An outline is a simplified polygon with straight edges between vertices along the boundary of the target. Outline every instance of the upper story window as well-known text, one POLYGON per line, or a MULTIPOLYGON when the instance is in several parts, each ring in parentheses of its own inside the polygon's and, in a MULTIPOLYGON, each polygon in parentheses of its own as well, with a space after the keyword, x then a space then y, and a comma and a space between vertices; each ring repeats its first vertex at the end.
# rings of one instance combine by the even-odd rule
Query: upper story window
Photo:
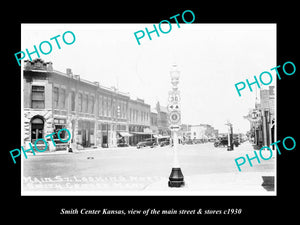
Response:
POLYGON ((60 90, 60 108, 65 109, 66 103, 66 90, 62 88, 60 90))
POLYGON ((83 112, 87 113, 88 111, 88 95, 86 94, 83 95, 83 100, 82 104, 83 112))
POLYGON ((103 97, 103 116, 107 116, 107 98, 105 97, 103 97))
POLYGON ((90 96, 89 99, 88 108, 88 112, 92 114, 94 113, 94 96, 90 96))
POLYGON ((37 109, 44 109, 45 107, 45 87, 43 86, 39 86, 33 85, 32 88, 32 92, 31 96, 32 104, 31 103, 32 108, 37 109))
POLYGON ((79 93, 78 96, 78 111, 81 112, 82 112, 82 93, 79 93))
POLYGON ((101 116, 103 115, 103 105, 102 96, 99 96, 98 107, 98 115, 101 116))
POLYGON ((59 100, 59 88, 57 87, 53 87, 53 105, 54 103, 53 107, 55 108, 58 108, 59 100))
POLYGON ((75 93, 73 90, 71 93, 71 111, 75 111, 75 93))

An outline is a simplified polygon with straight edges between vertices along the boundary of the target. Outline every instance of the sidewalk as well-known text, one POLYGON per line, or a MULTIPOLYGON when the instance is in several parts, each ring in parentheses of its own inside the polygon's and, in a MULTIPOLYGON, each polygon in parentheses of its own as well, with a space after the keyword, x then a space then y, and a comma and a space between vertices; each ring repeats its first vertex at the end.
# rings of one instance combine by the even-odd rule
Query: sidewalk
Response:
POLYGON ((251 143, 248 141, 245 142, 241 144, 237 147, 234 146, 234 150, 239 151, 249 151, 247 152, 251 151, 255 151, 254 147, 253 147, 252 143, 251 143))
MULTIPOLYGON (((101 148, 102 147, 96 148, 86 148, 79 150, 73 150, 72 152, 68 152, 68 150, 63 150, 51 151, 47 150, 43 152, 41 152, 35 151, 35 154, 38 155, 54 155, 71 154, 75 154, 88 152, 105 151, 123 150, 133 150, 137 148, 135 146, 131 146, 129 147, 119 147, 101 148)), ((27 155, 32 155, 34 154, 30 151, 31 152, 26 152, 27 155)))
POLYGON ((145 189, 145 191, 162 192, 166 192, 170 195, 211 195, 271 195, 275 196, 277 192, 273 191, 267 191, 262 185, 264 182, 263 176, 274 177, 274 173, 250 172, 244 173, 229 173, 211 174, 188 176, 184 177, 185 182, 185 186, 180 188, 172 188, 168 187, 168 179, 165 178, 158 182, 148 185, 145 189))

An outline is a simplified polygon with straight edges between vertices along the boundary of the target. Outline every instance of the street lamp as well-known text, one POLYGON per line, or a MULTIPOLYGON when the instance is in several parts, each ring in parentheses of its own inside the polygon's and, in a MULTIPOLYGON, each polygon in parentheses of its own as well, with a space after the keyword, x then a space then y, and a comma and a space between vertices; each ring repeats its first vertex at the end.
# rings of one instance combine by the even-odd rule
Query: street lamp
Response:
MULTIPOLYGON (((179 110, 173 107, 167 107, 171 109, 169 116, 170 124, 171 124, 170 128, 173 134, 173 165, 168 184, 169 187, 181 187, 185 185, 184 178, 179 164, 178 155, 177 150, 178 152, 178 131, 180 128, 180 119, 181 115, 179 110)), ((171 70, 170 73, 171 77, 172 91, 169 92, 169 104, 174 106, 175 105, 179 105, 180 98, 180 94, 178 90, 178 85, 179 81, 180 73, 177 68, 177 65, 173 65, 171 70)))
POLYGON ((232 133, 232 124, 228 121, 226 122, 228 123, 224 124, 228 126, 228 142, 227 151, 229 151, 233 150, 233 145, 232 141, 233 142, 232 138, 231 138, 233 134, 232 133))
POLYGON ((173 85, 172 88, 174 90, 178 90, 178 86, 180 74, 180 70, 179 72, 177 66, 175 63, 172 67, 171 72, 170 70, 171 80, 171 84, 173 85))

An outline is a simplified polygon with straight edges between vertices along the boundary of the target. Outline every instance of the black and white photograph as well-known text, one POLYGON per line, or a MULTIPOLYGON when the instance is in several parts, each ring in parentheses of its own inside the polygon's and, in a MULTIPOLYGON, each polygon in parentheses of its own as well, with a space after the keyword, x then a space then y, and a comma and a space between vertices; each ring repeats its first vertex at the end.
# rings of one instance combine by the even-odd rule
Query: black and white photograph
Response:
MULTIPOLYGON (((21 148, 11 153, 13 164, 16 158, 21 158, 21 196, 69 195, 74 196, 271 196, 277 195, 277 164, 278 150, 275 144, 277 140, 277 81, 278 73, 276 23, 192 23, 191 11, 186 11, 185 18, 178 17, 178 23, 166 20, 162 23, 64 23, 21 23, 21 51, 16 55, 16 67, 20 62, 21 96, 21 148)), ((291 61, 281 62, 280 76, 292 75, 296 65, 291 61)), ((294 139, 288 137, 282 140, 288 150, 292 148, 294 139)))
POLYGON ((296 200, 298 191, 297 108, 298 85, 297 80, 297 9, 296 2, 210 2, 167 2, 111 2, 88 2, 23 1, 19 2, 8 2, 3 8, 2 18, 2 89, 1 116, 3 173, 1 178, 4 197, 2 210, 3 220, 18 223, 18 218, 22 218, 24 223, 34 224, 44 222, 59 224, 93 223, 128 224, 137 221, 164 224, 184 224, 195 223, 206 224, 233 223, 271 224, 283 218, 294 222, 298 213, 298 207, 292 203, 296 200))

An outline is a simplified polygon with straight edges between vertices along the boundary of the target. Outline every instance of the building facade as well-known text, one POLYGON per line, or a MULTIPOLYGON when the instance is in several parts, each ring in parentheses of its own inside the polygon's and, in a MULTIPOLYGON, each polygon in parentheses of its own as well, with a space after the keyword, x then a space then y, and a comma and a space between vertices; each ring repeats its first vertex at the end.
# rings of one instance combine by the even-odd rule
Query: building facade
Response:
POLYGON ((186 124, 182 124, 181 127, 181 136, 183 141, 194 140, 196 141, 197 140, 201 142, 207 141, 211 139, 213 140, 217 138, 218 138, 219 133, 217 129, 214 129, 214 127, 208 124, 190 125, 186 124))
POLYGON ((166 107, 163 106, 162 107, 158 101, 156 105, 157 116, 157 120, 158 134, 164 136, 170 136, 171 134, 171 132, 169 128, 170 123, 169 125, 168 111, 166 107))
MULTIPOLYGON (((130 99, 129 93, 123 93, 114 88, 109 88, 101 86, 98 82, 91 82, 83 79, 78 75, 73 74, 71 69, 67 69, 65 73, 53 70, 52 63, 47 61, 47 63, 40 59, 36 59, 32 61, 24 61, 25 63, 23 74, 23 101, 24 123, 24 143, 34 143, 36 139, 43 138, 52 133, 56 133, 63 128, 67 128, 71 133, 71 142, 77 150, 86 147, 117 147, 120 140, 129 143, 129 139, 134 136, 134 132, 147 132, 147 127, 150 131, 150 105, 146 104, 140 99, 134 100, 130 99)), ((67 145, 60 142, 56 135, 54 135, 54 140, 57 144, 55 150, 59 150, 61 146, 67 145)))
MULTIPOLYGON (((248 134, 249 138, 253 144, 255 149, 259 149, 264 146, 270 146, 271 143, 275 142, 275 86, 269 86, 268 89, 260 89, 260 102, 256 101, 255 108, 250 110, 248 114, 244 118, 248 119, 250 123, 250 130, 248 134)), ((274 145, 273 148, 274 150, 274 145)))
POLYGON ((263 146, 270 146, 271 143, 275 142, 275 87, 273 86, 269 86, 269 88, 260 90, 260 106, 262 126, 263 142, 263 146))
POLYGON ((139 99, 134 100, 130 99, 129 102, 129 115, 128 120, 129 132, 131 135, 129 138, 129 145, 134 146, 139 142, 147 138, 151 137, 152 133, 150 129, 150 105, 146 104, 143 99, 139 99))
POLYGON ((150 128, 155 135, 158 135, 159 134, 158 127, 158 114, 156 110, 156 109, 151 108, 150 111, 151 109, 150 116, 150 128))

